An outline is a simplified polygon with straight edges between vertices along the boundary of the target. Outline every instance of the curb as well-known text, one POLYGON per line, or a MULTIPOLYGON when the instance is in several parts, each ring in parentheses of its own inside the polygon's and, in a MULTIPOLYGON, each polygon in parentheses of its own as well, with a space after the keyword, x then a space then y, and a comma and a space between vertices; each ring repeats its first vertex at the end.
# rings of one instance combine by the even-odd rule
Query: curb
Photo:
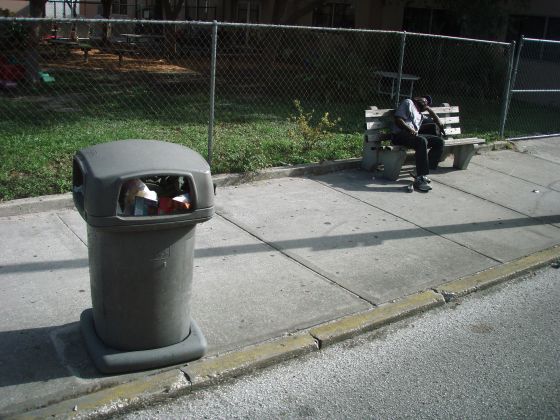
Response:
POLYGON ((515 150, 515 144, 510 141, 506 140, 504 141, 497 141, 490 143, 485 143, 481 145, 477 148, 477 154, 501 150, 515 150))
POLYGON ((419 292, 379 306, 374 308, 315 326, 303 331, 253 345, 217 356, 199 360, 176 368, 61 402, 42 408, 6 418, 21 419, 30 419, 50 417, 77 418, 89 418, 97 416, 113 414, 119 411, 157 402, 201 388, 210 386, 254 371, 261 368, 317 351, 324 347, 370 331, 425 311, 439 307, 443 307, 452 300, 521 276, 560 260, 560 246, 555 246, 550 248, 486 270, 441 285, 432 289, 419 292))
POLYGON ((361 166, 362 158, 354 158, 342 160, 327 161, 317 164, 304 164, 289 166, 277 167, 266 169, 260 171, 240 174, 220 174, 213 176, 213 180, 218 187, 237 185, 250 182, 287 177, 299 177, 313 175, 319 175, 349 169, 356 169, 361 166))
POLYGON ((192 389, 196 389, 215 384, 222 381, 226 378, 231 378, 246 374, 258 369, 318 350, 319 346, 316 340, 310 335, 306 333, 301 333, 246 347, 242 349, 207 359, 202 359, 186 365, 181 369, 187 376, 190 381, 192 389))
MULTIPOLYGON (((349 169, 355 169, 360 167, 362 158, 354 158, 343 160, 327 161, 317 164, 305 164, 290 166, 271 168, 252 173, 234 174, 219 174, 212 177, 213 180, 217 187, 232 186, 255 181, 287 177, 297 177, 313 175, 319 175, 349 169)), ((43 196, 12 200, 4 203, 0 203, 0 217, 6 217, 67 209, 74 207, 72 193, 66 193, 64 194, 43 196)))
MULTIPOLYGON (((239 174, 219 174, 212 177, 217 187, 231 186, 256 181, 288 177, 299 177, 313 175, 319 175, 349 169, 356 169, 361 167, 362 158, 355 158, 342 160, 328 161, 317 164, 304 164, 271 168, 256 172, 239 174)), ((13 200, 0 204, 0 217, 6 217, 74 208, 72 193, 42 196, 13 200)), ((482 145, 477 149, 477 153, 481 153, 512 148, 511 143, 507 141, 499 141, 482 145)))
POLYGON ((443 296, 447 302, 454 299, 492 286, 523 275, 552 263, 560 259, 560 246, 556 245, 552 247, 501 265, 496 266, 470 276, 451 281, 434 288, 435 291, 443 296))
POLYGON ((71 193, 65 193, 65 194, 34 197, 21 199, 12 200, 4 203, 0 203, 0 217, 18 216, 28 214, 67 209, 75 207, 71 193))
POLYGON ((433 291, 429 290, 428 291, 420 292, 377 307, 364 312, 346 317, 311 329, 309 333, 318 340, 321 347, 333 344, 358 335, 371 331, 389 323, 395 322, 404 318, 445 304, 443 296, 433 291))
POLYGON ((159 401, 177 394, 190 386, 184 375, 180 370, 174 369, 108 388, 75 398, 56 403, 49 406, 25 413, 8 416, 2 418, 19 420, 53 418, 89 418, 114 413, 127 407, 137 406, 143 403, 159 401))

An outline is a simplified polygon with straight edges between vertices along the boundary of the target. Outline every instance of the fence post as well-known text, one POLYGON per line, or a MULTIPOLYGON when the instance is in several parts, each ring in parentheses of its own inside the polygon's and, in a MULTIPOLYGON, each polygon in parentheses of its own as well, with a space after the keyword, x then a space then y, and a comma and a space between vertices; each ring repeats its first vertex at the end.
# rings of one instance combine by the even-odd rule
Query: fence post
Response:
POLYGON ((513 41, 510 46, 508 61, 508 65, 506 81, 504 89, 504 94, 503 99, 501 121, 499 135, 502 139, 504 137, 505 125, 507 117, 509 101, 509 98, 511 94, 512 85, 511 84, 513 68, 513 64, 516 41, 513 41))
POLYGON ((406 33, 404 30, 402 33, 401 41, 401 45, 399 61, 398 77, 397 80, 396 94, 394 102, 394 108, 397 108, 399 103, 402 74, 402 70, 403 66, 405 49, 406 39, 406 33))
POLYGON ((518 69, 520 59, 521 51, 523 47, 524 41, 524 36, 521 36, 521 38, 518 46, 517 53, 513 70, 512 77, 510 83, 510 94, 508 98, 508 102, 507 106, 509 111, 509 107, 511 100, 511 94, 515 87, 516 80, 518 69))
POLYGON ((210 116, 208 130, 208 156, 207 160, 209 165, 213 164, 212 163, 213 136, 214 130, 215 106, 215 90, 216 68, 217 44, 217 34, 218 22, 214 19, 212 27, 212 37, 211 60, 210 85, 210 116))

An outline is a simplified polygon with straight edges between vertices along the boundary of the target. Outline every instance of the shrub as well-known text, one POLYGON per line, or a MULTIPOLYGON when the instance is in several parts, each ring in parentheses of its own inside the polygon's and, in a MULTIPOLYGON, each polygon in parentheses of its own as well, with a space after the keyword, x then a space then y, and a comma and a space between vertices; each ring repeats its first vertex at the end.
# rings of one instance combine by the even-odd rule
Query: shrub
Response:
POLYGON ((291 138, 297 141, 301 141, 301 149, 306 152, 316 149, 321 142, 328 139, 331 133, 340 122, 340 118, 333 120, 327 111, 316 123, 314 120, 314 109, 310 112, 305 112, 300 101, 296 99, 293 103, 298 114, 290 116, 289 120, 295 124, 297 130, 289 130, 289 134, 291 138))

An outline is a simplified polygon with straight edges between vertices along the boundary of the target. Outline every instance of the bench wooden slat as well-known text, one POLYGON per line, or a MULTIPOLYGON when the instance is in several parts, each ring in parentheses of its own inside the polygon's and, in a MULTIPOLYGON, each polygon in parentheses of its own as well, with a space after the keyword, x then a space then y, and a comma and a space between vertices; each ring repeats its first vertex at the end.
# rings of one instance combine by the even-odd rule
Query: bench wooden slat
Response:
MULTIPOLYGON (((394 110, 392 109, 366 109, 365 114, 366 118, 369 117, 392 117, 394 110)), ((450 106, 448 107, 432 107, 432 110, 437 114, 458 114, 460 111, 458 106, 450 106)), ((425 111, 423 114, 428 115, 425 111)))
POLYGON ((446 139, 445 141, 445 145, 448 146, 462 145, 469 144, 481 144, 485 143, 485 139, 475 138, 461 138, 459 139, 446 139))
MULTIPOLYGON (((379 133, 380 128, 389 128, 391 124, 388 124, 382 127, 376 127, 372 129, 370 128, 366 129, 364 134, 369 138, 374 136, 379 133)), ((461 130, 460 127, 446 127, 445 130, 446 135, 457 135, 461 134, 461 130)))
MULTIPOLYGON (((447 107, 432 107, 431 109, 437 114, 442 114, 459 113, 459 107, 457 106, 451 106, 447 107)), ((424 112, 424 114, 429 114, 426 112, 424 112)))
POLYGON ((395 110, 391 109, 369 109, 365 111, 365 116, 366 118, 371 117, 392 117, 395 110))
POLYGON ((377 130, 390 127, 392 126, 392 122, 391 121, 377 120, 376 121, 366 122, 366 130, 377 130))
POLYGON ((376 133, 368 135, 367 136, 367 143, 370 143, 375 147, 379 146, 382 141, 391 141, 391 133, 374 132, 376 133))
MULTIPOLYGON (((393 124, 393 118, 380 117, 376 117, 366 116, 366 123, 376 123, 382 121, 393 124)), ((452 116, 444 117, 440 116, 439 118, 442 123, 447 125, 452 124, 459 124, 460 120, 459 116, 452 116)), ((372 127, 367 127, 370 128, 374 128, 372 127)))
POLYGON ((385 140, 390 141, 391 139, 391 134, 389 133, 382 133, 376 132, 378 133, 366 135, 368 144, 369 143, 380 143, 380 142, 385 140))
POLYGON ((456 135, 461 134, 461 130, 460 127, 445 127, 444 130, 447 136, 448 135, 456 135))
MULTIPOLYGON (((459 138, 457 139, 449 138, 444 140, 446 147, 455 146, 473 144, 481 144, 485 143, 485 139, 475 138, 459 138)), ((390 133, 376 133, 378 134, 371 136, 377 138, 375 139, 379 141, 386 140, 390 140, 390 133)), ((375 141, 371 143, 376 143, 375 141)), ((399 145, 395 147, 400 147, 399 145)))
MULTIPOLYGON (((371 135, 375 134, 379 130, 392 127, 392 122, 376 121, 371 122, 366 122, 366 128, 365 135, 371 135)), ((444 128, 446 135, 457 135, 461 134, 461 127, 456 127, 447 126, 444 128)))
POLYGON ((439 116, 440 121, 444 124, 446 125, 453 124, 458 124, 460 123, 460 119, 459 116, 457 116, 443 117, 439 116))

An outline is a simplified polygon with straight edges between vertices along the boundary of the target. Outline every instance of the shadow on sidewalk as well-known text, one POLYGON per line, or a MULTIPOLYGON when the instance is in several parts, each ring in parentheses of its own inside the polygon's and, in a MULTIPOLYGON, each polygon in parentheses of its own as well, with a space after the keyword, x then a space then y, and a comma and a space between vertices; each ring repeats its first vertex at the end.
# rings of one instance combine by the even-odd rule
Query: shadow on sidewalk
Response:
POLYGON ((61 260, 34 262, 30 262, 18 264, 7 264, 0 266, 0 274, 13 273, 19 273, 45 271, 52 271, 64 269, 76 269, 87 268, 89 264, 87 258, 81 258, 83 259, 61 260))
MULTIPOLYGON (((0 332, 0 388, 35 383, 44 383, 48 381, 60 379, 65 380, 73 380, 75 384, 69 388, 86 388, 106 386, 140 375, 145 375, 147 371, 138 372, 116 375, 103 375, 94 366, 87 352, 78 321, 60 326, 26 329, 0 332)), ((33 400, 36 395, 27 395, 26 399, 33 400)), ((56 389, 57 385, 53 383, 51 386, 56 389)))
MULTIPOLYGON (((275 248, 285 250, 307 248, 316 251, 360 247, 377 246, 387 241, 436 235, 442 236, 454 234, 502 229, 519 228, 560 223, 560 215, 535 218, 525 217, 458 224, 435 226, 418 227, 406 229, 390 230, 377 232, 359 233, 343 235, 321 236, 298 239, 267 242, 275 248)), ((263 248, 260 243, 250 245, 241 245, 205 248, 196 248, 195 253, 195 258, 204 258, 243 253, 247 254, 261 252, 269 252, 268 248, 263 248)))
POLYGON ((54 379, 74 376, 84 379, 89 379, 102 377, 95 369, 91 362, 82 339, 78 322, 60 326, 9 331, 0 332, 0 353, 1 357, 0 370, 0 388, 27 383, 48 381, 54 379))

